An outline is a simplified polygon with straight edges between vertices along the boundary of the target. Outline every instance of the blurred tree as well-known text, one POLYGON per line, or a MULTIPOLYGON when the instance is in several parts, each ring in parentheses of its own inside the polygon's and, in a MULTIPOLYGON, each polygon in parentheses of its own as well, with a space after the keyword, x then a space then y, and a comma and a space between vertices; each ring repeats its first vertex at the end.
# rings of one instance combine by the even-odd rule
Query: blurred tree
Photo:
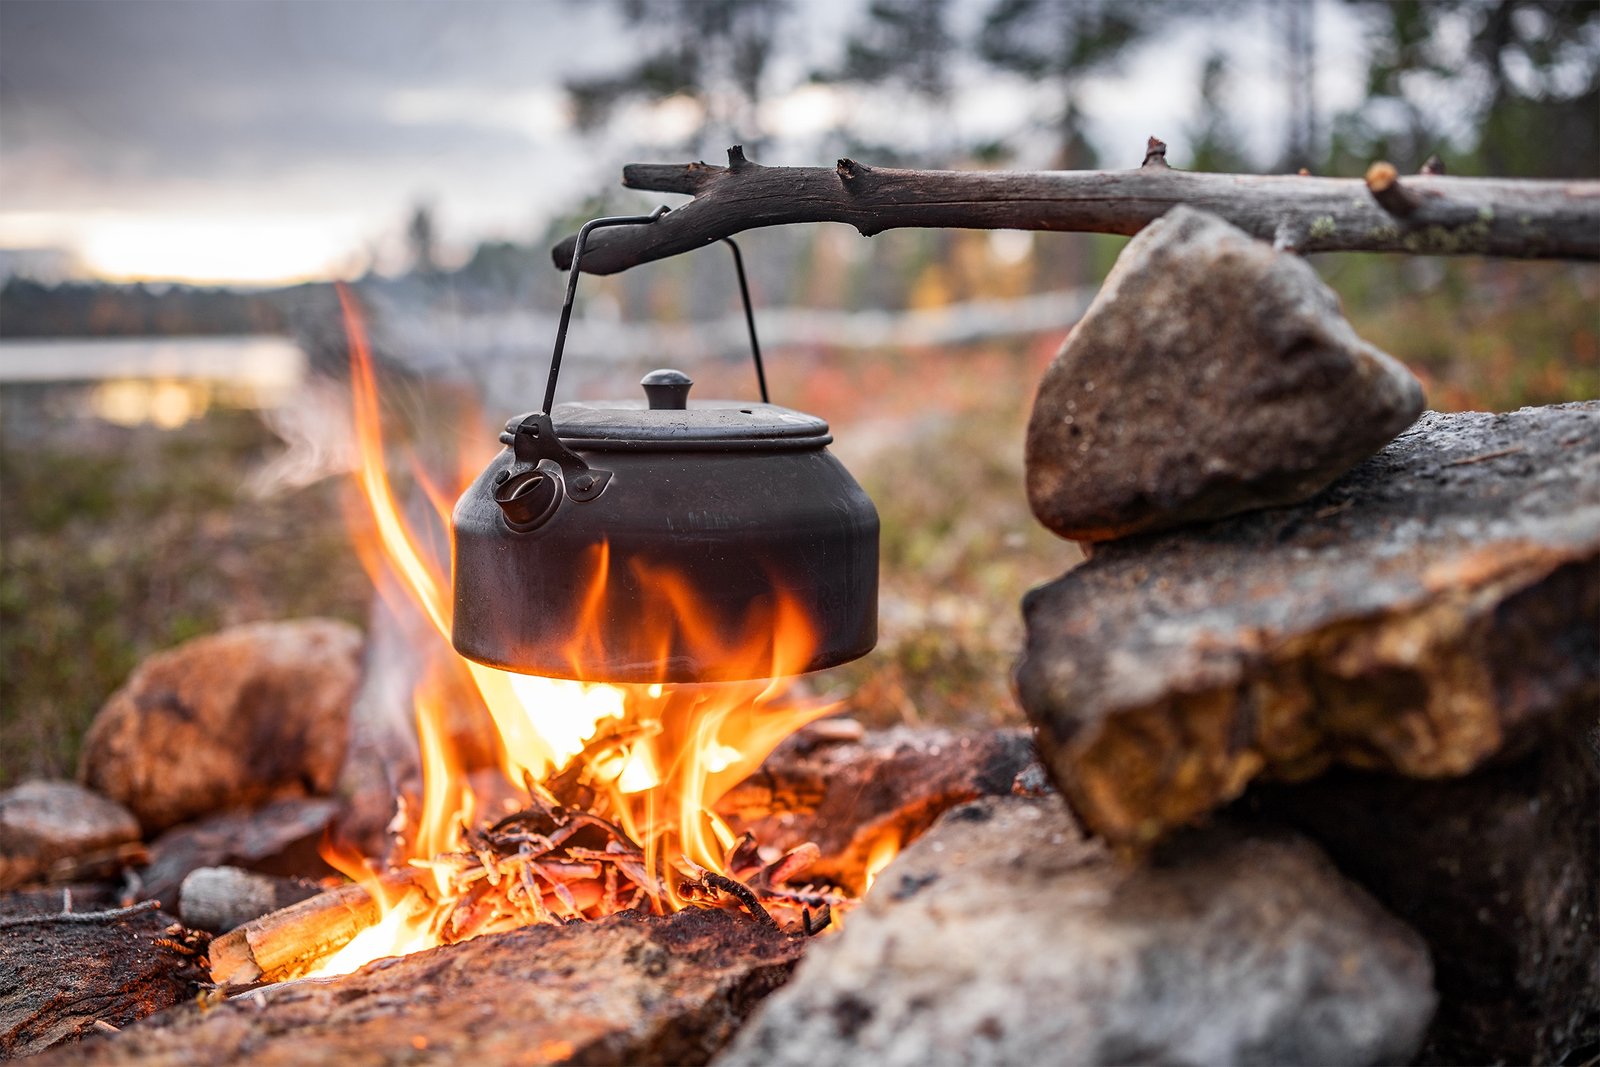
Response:
POLYGON ((1191 170, 1215 172, 1235 172, 1247 170, 1248 166, 1240 149, 1241 139, 1227 111, 1225 103, 1229 74, 1227 58, 1221 50, 1214 50, 1207 57, 1202 68, 1198 92, 1200 113, 1198 123, 1188 131, 1188 140, 1191 147, 1191 170))
POLYGON ((507 298, 522 297, 531 287, 531 280, 549 275, 550 267, 547 249, 534 245, 525 245, 503 240, 488 240, 478 244, 471 258, 456 274, 456 283, 486 290, 507 298))
POLYGON ((639 58, 616 74, 570 79, 564 83, 578 128, 587 132, 603 125, 618 106, 630 100, 685 96, 699 108, 701 120, 686 149, 705 153, 741 142, 756 156, 765 138, 757 113, 766 67, 774 48, 779 23, 789 4, 782 0, 617 0, 617 5, 639 47, 639 58))
POLYGON ((438 274, 437 247, 437 232, 431 207, 425 204, 420 204, 415 207, 407 228, 407 240, 411 254, 412 270, 416 274, 427 278, 438 274))
POLYGON ((849 126, 836 131, 845 154, 868 157, 891 165, 940 166, 966 154, 969 146, 957 143, 958 134, 949 118, 948 106, 952 90, 952 71, 960 44, 950 27, 950 0, 872 0, 846 41, 838 65, 813 73, 814 82, 893 88, 901 99, 908 96, 927 106, 929 122, 922 150, 909 152, 906 145, 884 145, 862 140, 849 126))
POLYGON ((1491 91, 1482 110, 1476 154, 1486 173, 1592 176, 1600 172, 1600 2, 1503 0, 1479 9, 1471 50, 1476 64, 1487 73, 1491 91))
POLYGON ((1288 92, 1288 122, 1286 134, 1286 150, 1279 169, 1292 172, 1314 166, 1317 146, 1317 109, 1315 91, 1315 5, 1310 2, 1291 2, 1274 8, 1282 22, 1285 48, 1285 74, 1288 92))
POLYGON ((910 92, 934 101, 944 101, 950 93, 950 67, 956 40, 949 27, 949 0, 871 0, 862 23, 846 41, 843 61, 836 80, 878 83, 895 80, 910 92))
POLYGON ((1153 26, 1157 15, 1171 15, 1182 10, 1176 5, 1151 4, 1143 0, 1075 0, 1069 3, 1052 0, 997 0, 986 16, 977 43, 979 57, 993 66, 1051 86, 1058 103, 1054 122, 1057 145, 1053 166, 1070 169, 1093 168, 1099 160, 1084 131, 1084 117, 1076 98, 1085 77, 1110 65, 1153 26))
POLYGON ((51 286, 16 276, 0 287, 0 336, 13 338, 30 337, 100 335, 124 336, 280 332, 286 328, 284 314, 275 294, 169 285, 154 291, 144 284, 68 283, 51 286))
MULTIPOLYGON (((1182 17, 1187 11, 1182 5, 1150 3, 1145 0, 996 0, 985 16, 975 45, 979 58, 993 67, 1047 86, 1056 103, 1050 120, 1054 144, 1049 166, 1060 169, 1091 169, 1100 165, 1099 155, 1088 139, 1085 117, 1077 100, 1085 79, 1113 65, 1162 18, 1182 17)), ((1074 286, 1087 283, 1095 273, 1093 238, 1072 234, 1037 242, 1036 270, 1047 286, 1074 286)), ((1131 135, 1128 150, 1143 142, 1139 131, 1131 135)))
POLYGON ((1453 172, 1535 177, 1595 176, 1600 166, 1600 0, 1434 0, 1428 3, 1391 3, 1384 0, 1348 0, 1371 19, 1366 99, 1360 109, 1337 118, 1330 170, 1341 172, 1357 171, 1375 158, 1388 158, 1407 170, 1418 166, 1434 151, 1446 157, 1453 172))

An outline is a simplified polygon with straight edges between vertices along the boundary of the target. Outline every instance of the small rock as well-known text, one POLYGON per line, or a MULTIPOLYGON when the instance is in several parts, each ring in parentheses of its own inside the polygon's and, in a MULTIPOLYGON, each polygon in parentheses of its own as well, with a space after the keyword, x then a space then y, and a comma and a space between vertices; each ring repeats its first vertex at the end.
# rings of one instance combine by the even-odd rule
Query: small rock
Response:
POLYGON ((334 873, 321 857, 320 846, 324 833, 339 812, 338 802, 328 798, 281 800, 256 809, 226 811, 167 830, 150 845, 147 865, 140 872, 143 897, 159 899, 169 912, 179 905, 179 889, 193 870, 230 865, 268 874, 296 877, 319 877, 334 873))
POLYGON ((13 888, 46 874, 55 862, 85 857, 139 840, 139 826, 133 815, 122 806, 71 781, 39 780, 24 783, 0 794, 0 890, 13 888))
POLYGON ((1427 414, 1405 436, 1303 505, 1239 516, 1196 529, 1098 546, 1091 560, 1024 598, 1028 642, 1017 670, 1018 689, 1051 775, 1087 828, 1118 843, 1144 843, 1237 797, 1257 776, 1303 781, 1337 763, 1428 778, 1466 774, 1494 756, 1515 757, 1600 699, 1600 445, 1600 401, 1497 414, 1427 414))
POLYGON ((179 895, 178 913, 183 923, 193 929, 224 933, 259 917, 319 894, 323 888, 315 882, 273 876, 229 866, 195 868, 183 879, 179 895))
POLYGON ((1412 423, 1424 406, 1421 385, 1400 363, 1360 339, 1340 313, 1337 297, 1301 257, 1276 251, 1215 216, 1178 206, 1130 240, 1095 300, 1043 377, 1027 433, 1027 489, 1034 513, 1047 528, 1075 540, 1100 541, 1304 500, 1371 454, 1412 423))
POLYGON ((1189 836, 1142 868, 1124 867, 1082 836, 1056 798, 986 798, 954 810, 883 872, 863 907, 846 916, 841 934, 814 943, 789 985, 772 996, 718 1063, 722 1067, 834 1064, 889 1065, 1071 1063, 1265 1064, 1406 1062, 1417 1048, 1434 1006, 1429 960, 1421 939, 1342 877, 1313 845, 1297 837, 1250 838, 1224 829, 1189 836))
POLYGON ((327 794, 335 783, 346 749, 348 709, 358 680, 361 635, 354 627, 328 619, 250 624, 191 641, 147 659, 99 713, 86 739, 79 779, 131 808, 148 834, 195 817, 290 796, 327 794))

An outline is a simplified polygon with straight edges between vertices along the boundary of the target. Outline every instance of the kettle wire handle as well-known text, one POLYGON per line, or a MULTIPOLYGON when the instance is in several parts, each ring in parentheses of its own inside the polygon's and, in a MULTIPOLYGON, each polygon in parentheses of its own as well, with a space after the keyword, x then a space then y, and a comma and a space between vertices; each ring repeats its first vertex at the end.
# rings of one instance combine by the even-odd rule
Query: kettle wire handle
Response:
POLYGON ((730 237, 726 237, 721 240, 729 247, 732 253, 748 330, 753 360, 758 382, 761 403, 770 403, 761 350, 758 340, 754 314, 741 252, 736 242, 730 237))
MULTIPOLYGON (((579 276, 581 272, 580 263, 591 230, 612 226, 655 223, 671 209, 663 204, 648 215, 603 217, 590 220, 580 228, 575 241, 566 289, 553 350, 542 410, 546 415, 551 414, 579 276)), ((741 253, 737 244, 730 237, 721 239, 732 250, 762 403, 770 403, 761 352, 757 335, 752 305, 741 253)))

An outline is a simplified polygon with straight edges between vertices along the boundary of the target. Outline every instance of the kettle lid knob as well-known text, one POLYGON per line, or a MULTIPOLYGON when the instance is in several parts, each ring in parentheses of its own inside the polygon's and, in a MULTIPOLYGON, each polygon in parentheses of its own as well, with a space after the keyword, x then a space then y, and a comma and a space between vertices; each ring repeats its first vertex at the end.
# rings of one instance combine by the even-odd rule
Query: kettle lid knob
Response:
POLYGON ((645 375, 640 382, 644 389, 650 409, 685 409, 692 380, 683 372, 673 369, 657 369, 645 375))

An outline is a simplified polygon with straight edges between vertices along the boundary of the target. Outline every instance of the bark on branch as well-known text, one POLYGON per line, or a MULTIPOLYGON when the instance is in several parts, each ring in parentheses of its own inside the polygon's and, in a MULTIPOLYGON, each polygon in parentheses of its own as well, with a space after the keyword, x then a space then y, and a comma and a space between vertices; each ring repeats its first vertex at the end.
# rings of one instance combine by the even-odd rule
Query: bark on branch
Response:
MULTIPOLYGON (((1180 203, 1210 211, 1262 239, 1299 252, 1362 251, 1600 260, 1600 180, 1543 181, 1448 177, 1429 169, 1402 180, 1390 164, 1375 164, 1364 180, 1294 175, 1241 175, 1186 172, 1167 167, 1164 144, 1152 137, 1142 166, 1123 171, 975 172, 875 168, 844 158, 834 168, 768 167, 752 163, 735 145, 726 167, 703 163, 627 165, 622 184, 640 190, 689 194, 694 198, 650 226, 612 228, 592 235, 582 263, 585 271, 605 275, 692 250, 750 228, 821 221, 848 223, 867 236, 898 227, 999 228, 1132 234, 1180 203)), ((569 268, 574 238, 569 237, 552 250, 557 267, 569 268)))

